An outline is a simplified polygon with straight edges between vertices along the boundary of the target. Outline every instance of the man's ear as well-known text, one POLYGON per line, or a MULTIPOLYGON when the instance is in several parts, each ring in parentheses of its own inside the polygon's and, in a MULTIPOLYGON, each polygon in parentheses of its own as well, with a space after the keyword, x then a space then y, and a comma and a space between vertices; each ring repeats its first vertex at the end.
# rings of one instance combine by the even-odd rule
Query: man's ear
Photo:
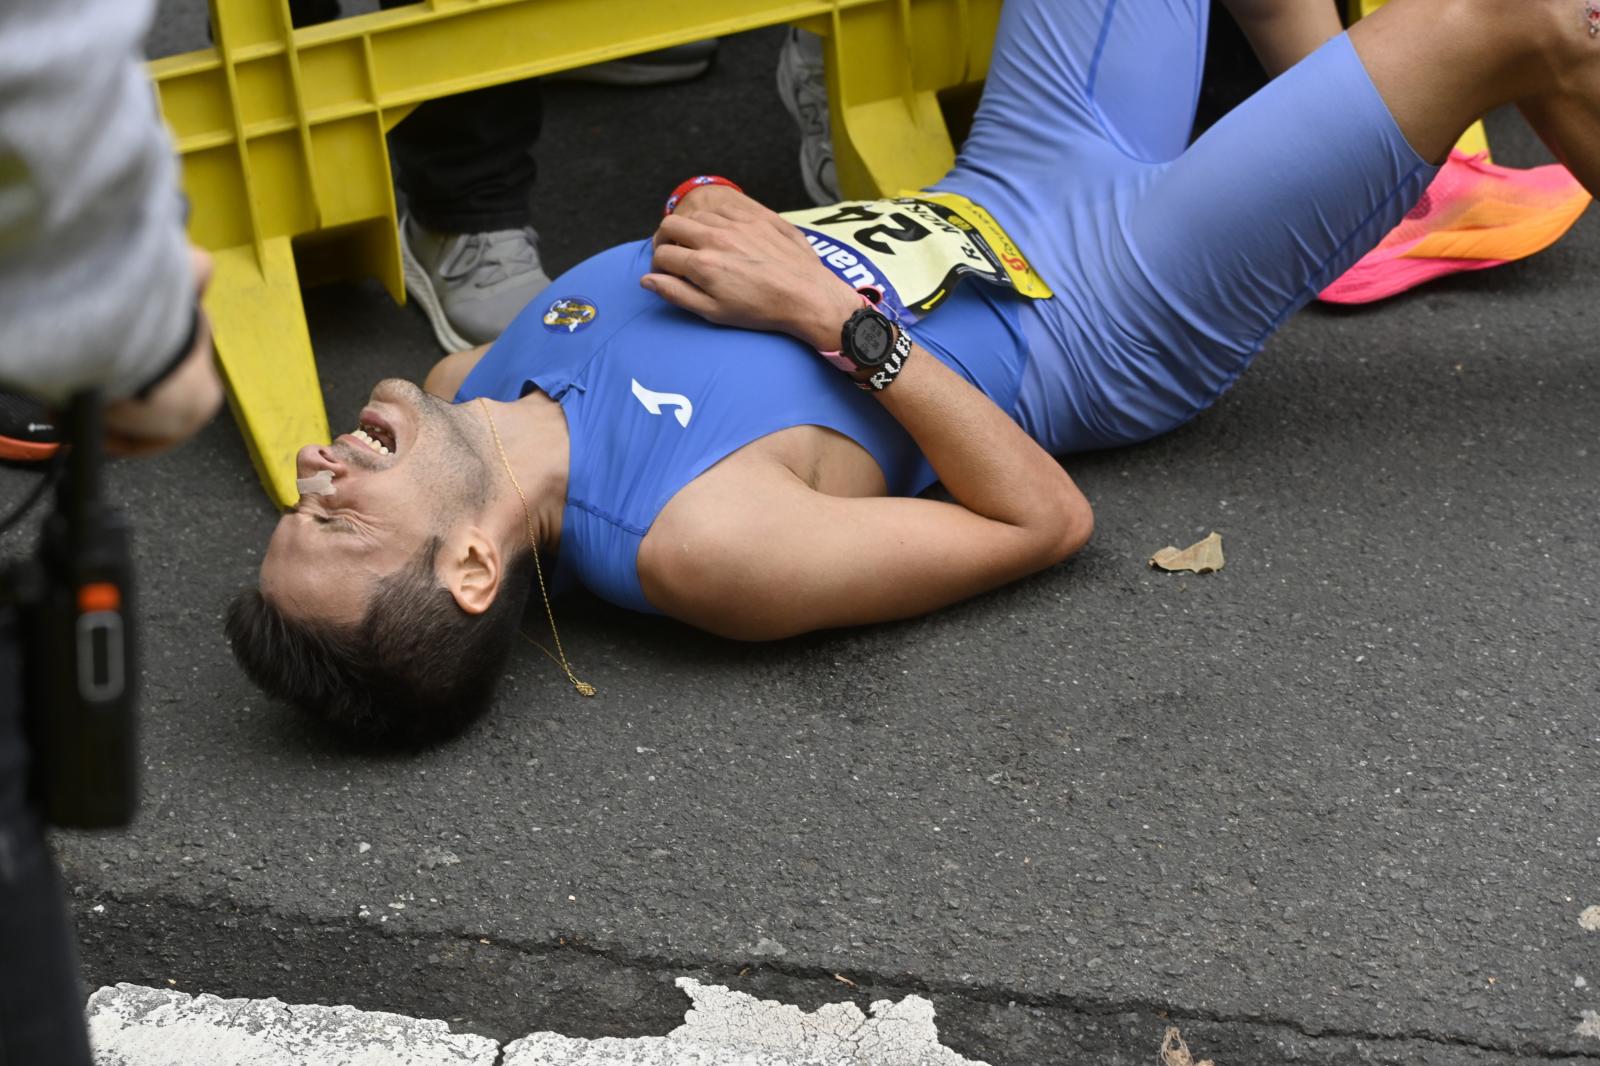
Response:
POLYGON ((502 576, 502 560, 500 551, 493 540, 476 527, 467 527, 447 540, 439 565, 439 574, 460 608, 470 614, 481 614, 494 603, 502 576))

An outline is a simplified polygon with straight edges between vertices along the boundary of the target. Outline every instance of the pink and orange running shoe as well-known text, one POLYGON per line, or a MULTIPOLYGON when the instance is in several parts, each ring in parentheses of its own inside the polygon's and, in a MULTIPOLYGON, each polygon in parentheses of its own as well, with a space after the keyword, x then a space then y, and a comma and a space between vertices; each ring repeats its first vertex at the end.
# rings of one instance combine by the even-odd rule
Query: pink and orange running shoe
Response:
POLYGON ((1486 269, 1529 256, 1548 247, 1569 230, 1590 203, 1591 197, 1565 167, 1557 163, 1524 170, 1491 164, 1485 153, 1469 154, 1455 150, 1405 219, 1372 250, 1319 295, 1322 301, 1341 304, 1368 303, 1403 292, 1434 278, 1452 273, 1486 269))

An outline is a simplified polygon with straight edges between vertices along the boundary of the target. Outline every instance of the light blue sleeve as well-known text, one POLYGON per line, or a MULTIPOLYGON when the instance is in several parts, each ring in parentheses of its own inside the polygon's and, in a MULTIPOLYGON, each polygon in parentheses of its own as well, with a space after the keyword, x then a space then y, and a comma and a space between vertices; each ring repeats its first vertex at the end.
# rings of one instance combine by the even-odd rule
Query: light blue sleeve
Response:
POLYGON ((144 385, 171 361, 193 321, 194 283, 184 234, 177 168, 139 52, 153 9, 152 0, 5 0, 0 3, 0 386, 56 403, 85 385, 99 385, 111 396, 128 395, 144 385))

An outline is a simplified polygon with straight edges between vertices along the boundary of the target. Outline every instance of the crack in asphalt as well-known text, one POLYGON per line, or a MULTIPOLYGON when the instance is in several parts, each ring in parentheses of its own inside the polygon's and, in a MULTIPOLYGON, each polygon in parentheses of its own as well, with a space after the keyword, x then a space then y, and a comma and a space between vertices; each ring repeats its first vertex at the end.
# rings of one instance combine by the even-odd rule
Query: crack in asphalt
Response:
MULTIPOLYGON (((848 996, 857 1001, 900 997, 907 993, 988 1006, 1019 1006, 1092 1018, 1144 1012, 1161 1016, 1176 1024, 1199 1023, 1250 1029, 1283 1029, 1312 1041, 1354 1040, 1377 1044, 1419 1043, 1551 1061, 1576 1059, 1600 1064, 1600 1050, 1560 1050, 1528 1043, 1491 1042, 1424 1030, 1386 1033, 1340 1028, 1321 1028, 1286 1017, 1260 1014, 1246 1016, 1178 1007, 1166 1003, 1137 999, 1090 1000, 1070 995, 1042 995, 996 987, 977 987, 853 967, 849 972, 861 988, 848 996)), ((376 942, 407 940, 416 945, 457 943, 523 955, 552 956, 565 953, 601 961, 623 972, 699 973, 728 982, 745 976, 754 969, 832 990, 839 983, 830 967, 786 964, 767 959, 756 962, 727 962, 643 953, 592 944, 576 933, 563 934, 550 941, 526 941, 489 935, 482 931, 381 932, 369 923, 291 915, 270 908, 220 900, 207 904, 159 893, 143 896, 126 896, 110 893, 98 897, 123 905, 154 905, 185 911, 267 919, 301 928, 371 936, 376 942)), ((503 1042, 497 1066, 505 1053, 503 1042)))
MULTIPOLYGON (((1144 999, 1088 1001, 1069 996, 1044 996, 995 988, 975 988, 907 976, 891 977, 869 969, 850 969, 859 984, 996 1006, 1018 1005, 1091 1017, 1109 1017, 1129 1013, 1156 1013, 1177 1023, 1194 1022, 1233 1026, 1285 1028, 1311 1040, 1357 1040, 1372 1043, 1419 1042, 1498 1054, 1554 1060, 1586 1059, 1600 1063, 1600 1052, 1558 1050, 1529 1044, 1497 1044, 1423 1031, 1386 1034, 1334 1028, 1314 1028, 1288 1018, 1267 1015, 1235 1016, 1219 1012, 1188 1010, 1144 999)), ((614 949, 600 949, 568 937, 565 942, 545 948, 508 941, 497 941, 524 951, 578 951, 627 969, 650 970, 692 970, 722 975, 742 968, 647 955, 634 958, 614 949)), ((798 980, 836 982, 830 969, 761 962, 760 968, 798 980)))

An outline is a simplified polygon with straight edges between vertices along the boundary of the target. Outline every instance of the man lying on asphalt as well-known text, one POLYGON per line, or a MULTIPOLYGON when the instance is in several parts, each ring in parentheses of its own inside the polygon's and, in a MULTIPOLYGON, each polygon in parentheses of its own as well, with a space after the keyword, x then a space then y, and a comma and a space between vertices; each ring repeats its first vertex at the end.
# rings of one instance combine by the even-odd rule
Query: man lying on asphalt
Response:
POLYGON ((1600 186, 1600 141, 1593 137, 1600 59, 1580 0, 1463 0, 1445 10, 1427 0, 1395 0, 1342 34, 1331 2, 1234 0, 1229 6, 1278 78, 1187 148, 1204 51, 1208 0, 1162 5, 1014 0, 1003 11, 983 102, 954 170, 920 197, 812 210, 791 224, 716 178, 681 185, 654 240, 614 247, 566 273, 490 347, 446 357, 420 389, 398 379, 379 383, 354 432, 298 454, 305 496, 278 524, 254 589, 234 603, 227 626, 236 656, 262 687, 366 734, 417 738, 454 731, 485 707, 531 589, 575 580, 622 607, 665 614, 734 639, 759 640, 925 613, 1053 565, 1081 548, 1092 530, 1091 506, 1053 456, 1145 440, 1189 420, 1231 385, 1273 330, 1405 217, 1466 125, 1488 108, 1515 101, 1591 190, 1600 186), (918 497, 937 479, 952 502, 918 497))

